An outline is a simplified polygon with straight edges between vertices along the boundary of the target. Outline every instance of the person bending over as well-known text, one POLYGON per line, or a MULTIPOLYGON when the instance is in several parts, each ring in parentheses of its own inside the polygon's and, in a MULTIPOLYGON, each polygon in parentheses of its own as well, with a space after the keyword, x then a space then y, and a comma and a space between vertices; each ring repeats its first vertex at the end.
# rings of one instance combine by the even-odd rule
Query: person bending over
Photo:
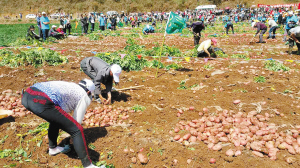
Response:
POLYGON ((22 92, 22 105, 27 109, 36 115, 46 120, 49 124, 48 134, 49 146, 49 155, 53 156, 62 153, 66 153, 70 151, 70 148, 63 147, 57 146, 57 140, 60 128, 70 134, 73 140, 74 148, 78 156, 81 161, 84 168, 99 168, 93 165, 91 160, 88 154, 88 149, 83 130, 81 123, 84 117, 87 108, 91 102, 91 92, 94 92, 95 86, 91 80, 85 79, 76 84, 76 83, 61 81, 51 81, 47 82, 37 83, 23 91, 22 92), (73 117, 67 113, 74 111, 73 117))
POLYGON ((113 80, 117 85, 119 82, 119 77, 121 73, 122 69, 119 65, 115 64, 110 65, 101 59, 97 57, 87 57, 81 61, 80 66, 84 73, 90 77, 93 81, 96 87, 94 94, 94 99, 101 103, 107 104, 111 104, 111 92, 113 84, 113 80), (102 97, 101 92, 101 84, 104 84, 106 88, 106 91, 108 95, 108 99, 107 100, 102 97))

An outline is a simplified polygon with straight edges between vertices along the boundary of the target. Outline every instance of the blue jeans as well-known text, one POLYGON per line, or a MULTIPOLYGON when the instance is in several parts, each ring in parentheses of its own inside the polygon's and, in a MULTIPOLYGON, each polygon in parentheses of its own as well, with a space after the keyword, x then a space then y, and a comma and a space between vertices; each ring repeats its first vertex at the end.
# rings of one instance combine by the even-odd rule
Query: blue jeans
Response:
POLYGON ((48 37, 49 29, 42 29, 43 39, 44 40, 46 40, 48 37))
POLYGON ((270 28, 269 33, 269 38, 271 38, 275 39, 276 30, 278 27, 279 26, 274 26, 270 28), (272 34, 273 32, 273 36, 272 34))

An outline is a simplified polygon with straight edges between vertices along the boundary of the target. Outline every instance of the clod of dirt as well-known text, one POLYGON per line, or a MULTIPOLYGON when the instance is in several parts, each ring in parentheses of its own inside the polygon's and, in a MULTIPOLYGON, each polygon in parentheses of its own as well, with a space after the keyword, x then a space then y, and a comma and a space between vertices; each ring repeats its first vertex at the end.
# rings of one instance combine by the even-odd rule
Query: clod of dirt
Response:
POLYGON ((136 164, 137 160, 137 159, 138 158, 134 157, 131 159, 132 163, 136 164))
POLYGON ((143 164, 147 164, 148 163, 148 159, 144 154, 140 153, 139 152, 138 157, 139 161, 143 164))
POLYGON ((217 70, 213 72, 212 71, 211 76, 212 76, 225 73, 226 72, 221 70, 217 70))
POLYGON ((40 164, 46 164, 48 160, 46 159, 48 158, 40 158, 39 161, 40 164))
POLYGON ((223 159, 228 162, 232 162, 234 159, 234 158, 230 156, 227 156, 223 159))
POLYGON ((286 162, 290 164, 295 162, 296 160, 296 158, 292 157, 287 157, 286 160, 286 162))
POLYGON ((51 162, 50 164, 49 162, 49 167, 53 167, 57 164, 55 162, 51 162))

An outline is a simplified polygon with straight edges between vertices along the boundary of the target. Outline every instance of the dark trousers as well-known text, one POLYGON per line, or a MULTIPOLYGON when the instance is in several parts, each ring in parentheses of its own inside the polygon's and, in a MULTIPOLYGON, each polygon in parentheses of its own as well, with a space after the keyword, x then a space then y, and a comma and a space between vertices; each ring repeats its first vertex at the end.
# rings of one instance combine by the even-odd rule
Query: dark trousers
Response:
POLYGON ((39 36, 42 37, 43 37, 42 29, 39 27, 38 26, 39 32, 39 36))
POLYGON ((100 30, 104 31, 105 30, 105 26, 99 26, 100 28, 100 30))
POLYGON ((95 24, 93 23, 91 23, 91 32, 95 31, 94 30, 94 28, 95 24))
POLYGON ((269 33, 269 37, 267 38, 271 38, 275 39, 275 36, 277 28, 280 28, 278 26, 274 26, 270 28, 269 33), (273 32, 273 36, 272 34, 273 32))
POLYGON ((226 33, 227 35, 229 30, 231 27, 233 35, 234 33, 234 29, 232 24, 227 24, 226 31, 226 33))
POLYGON ((194 34, 194 44, 195 46, 200 44, 199 43, 199 42, 201 38, 202 37, 194 34))
MULTIPOLYGON (((204 50, 199 52, 198 53, 197 57, 208 57, 208 55, 204 50)), ((214 48, 210 47, 209 46, 208 51, 210 54, 212 53, 212 49, 214 48)))
POLYGON ((68 30, 68 34, 71 34, 71 28, 69 26, 67 29, 66 27, 66 32, 65 32, 66 34, 68 30))
POLYGON ((55 38, 58 39, 63 39, 64 37, 64 35, 62 34, 56 34, 54 35, 50 35, 50 36, 55 38))
POLYGON ((46 40, 48 38, 49 30, 50 29, 42 29, 43 39, 44 40, 46 40))
POLYGON ((263 35, 265 34, 267 30, 261 30, 260 33, 259 37, 259 41, 260 43, 263 42, 263 35))
POLYGON ((60 129, 64 130, 72 136, 74 148, 78 156, 81 160, 84 167, 85 167, 91 164, 91 161, 88 155, 88 152, 83 130, 83 127, 71 116, 58 106, 54 104, 52 100, 43 92, 36 88, 30 86, 25 92, 22 96, 22 105, 27 109, 32 112, 36 115, 44 119, 50 123, 48 131, 49 147, 53 149, 53 148, 57 147, 57 140, 60 129))

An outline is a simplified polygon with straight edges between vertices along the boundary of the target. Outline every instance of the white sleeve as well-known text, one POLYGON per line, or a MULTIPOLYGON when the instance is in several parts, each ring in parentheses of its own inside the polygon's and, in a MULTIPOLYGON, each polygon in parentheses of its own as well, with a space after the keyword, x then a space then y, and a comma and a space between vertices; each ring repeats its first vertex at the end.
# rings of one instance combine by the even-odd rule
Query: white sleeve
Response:
POLYGON ((74 111, 73 117, 77 122, 81 124, 83 119, 86 112, 87 107, 90 105, 91 101, 91 100, 86 94, 85 96, 81 98, 74 111))

